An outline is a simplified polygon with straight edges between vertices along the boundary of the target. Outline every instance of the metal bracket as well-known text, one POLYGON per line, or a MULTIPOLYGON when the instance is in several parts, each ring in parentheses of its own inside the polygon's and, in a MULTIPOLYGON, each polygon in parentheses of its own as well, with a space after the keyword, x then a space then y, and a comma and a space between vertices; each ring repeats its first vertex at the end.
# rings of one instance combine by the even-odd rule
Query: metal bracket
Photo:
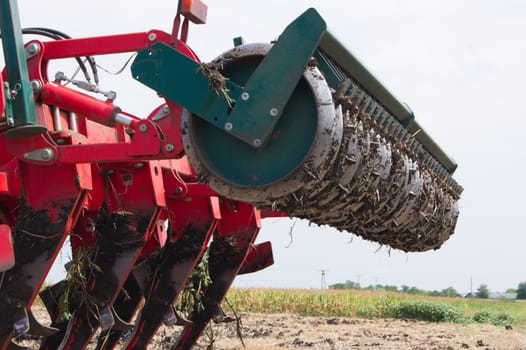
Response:
POLYGON ((298 82, 326 30, 326 24, 316 10, 312 8, 306 11, 288 26, 248 80, 241 96, 241 100, 237 100, 235 107, 227 118, 230 128, 229 133, 255 147, 261 147, 270 136, 298 82))
POLYGON ((14 125, 13 108, 11 100, 11 92, 10 87, 8 82, 3 82, 3 86, 2 87, 4 92, 3 96, 5 97, 4 101, 5 107, 5 114, 7 125, 11 126, 14 125))
MULTIPOLYGON (((220 128, 224 125, 230 108, 225 97, 217 93, 210 85, 209 79, 201 71, 202 65, 167 45, 162 43, 156 43, 149 48, 139 52, 131 67, 133 78, 156 91, 165 97, 175 102, 220 128)), ((242 88, 234 83, 226 81, 228 94, 234 101, 242 93, 242 88)))
POLYGON ((131 67, 133 77, 137 80, 184 107, 196 115, 254 147, 261 147, 271 134, 300 78, 326 30, 326 24, 316 10, 311 8, 305 12, 288 26, 270 51, 248 80, 244 88, 228 80, 225 82, 227 97, 212 87, 201 64, 185 56, 174 49, 162 43, 157 43, 139 53, 131 67), (234 102, 228 101, 226 97, 234 102))
POLYGON ((35 161, 48 162, 54 159, 55 153, 53 149, 49 147, 45 147, 45 148, 33 150, 33 151, 28 152, 23 155, 24 159, 35 161))
POLYGON ((164 105, 163 107, 159 109, 155 115, 150 119, 153 121, 157 121, 162 119, 170 115, 170 109, 168 105, 164 105))

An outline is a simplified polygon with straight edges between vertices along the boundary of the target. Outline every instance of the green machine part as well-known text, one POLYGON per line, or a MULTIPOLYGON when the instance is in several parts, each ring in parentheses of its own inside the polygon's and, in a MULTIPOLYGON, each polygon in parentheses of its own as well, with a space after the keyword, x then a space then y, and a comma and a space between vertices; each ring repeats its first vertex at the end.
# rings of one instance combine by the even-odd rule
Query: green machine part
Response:
MULTIPOLYGON (((283 110, 281 118, 274 124, 268 141, 260 147, 256 147, 235 137, 200 118, 187 113, 183 116, 183 141, 187 155, 194 160, 193 165, 198 172, 212 174, 209 178, 213 186, 229 193, 229 197, 236 198, 243 197, 245 201, 257 201, 263 190, 269 197, 276 197, 298 189, 305 184, 304 178, 301 174, 305 168, 305 161, 309 159, 309 165, 316 169, 317 176, 322 176, 322 167, 326 171, 332 158, 331 147, 338 148, 341 141, 341 124, 336 116, 329 88, 318 69, 313 66, 305 69, 296 85, 283 110)), ((233 48, 222 55, 215 61, 221 67, 221 73, 237 84, 244 85, 272 49, 272 44, 248 44, 233 48)))
POLYGON ((211 86, 210 77, 206 75, 207 68, 183 55, 167 45, 158 43, 139 53, 132 66, 132 74, 134 78, 170 99, 182 105, 196 115, 253 147, 260 147, 265 144, 279 120, 306 66, 326 31, 326 24, 316 10, 309 9, 289 25, 268 53, 247 78, 242 87, 229 79, 222 88, 211 86))
POLYGON ((132 66, 132 77, 168 98, 180 104, 202 121, 195 120, 194 125, 200 135, 196 139, 203 159, 207 159, 206 164, 227 181, 243 187, 256 187, 268 185, 281 180, 292 173, 307 157, 314 141, 317 128, 318 113, 315 102, 308 84, 301 80, 304 71, 326 30, 326 24, 316 10, 310 8, 288 26, 273 46, 268 45, 264 52, 244 57, 243 62, 230 66, 225 62, 208 65, 203 65, 190 59, 167 45, 158 43, 138 54, 132 66), (220 75, 228 77, 222 90, 212 86, 208 70, 214 71, 221 67, 220 75), (288 118, 280 118, 286 114, 288 118))
POLYGON ((19 17, 16 0, 0 1, 0 26, 2 37, 3 48, 6 65, 8 83, 5 84, 4 89, 6 112, 5 110, 7 124, 12 127, 21 127, 7 130, 7 135, 24 135, 44 132, 45 128, 38 126, 36 118, 35 106, 32 87, 28 77, 25 52, 23 43, 19 17))

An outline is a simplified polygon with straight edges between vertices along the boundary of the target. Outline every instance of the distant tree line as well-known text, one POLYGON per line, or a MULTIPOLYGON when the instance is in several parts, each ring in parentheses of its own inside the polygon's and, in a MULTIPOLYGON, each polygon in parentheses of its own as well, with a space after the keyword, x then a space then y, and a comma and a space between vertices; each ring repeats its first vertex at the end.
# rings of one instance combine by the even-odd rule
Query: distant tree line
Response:
POLYGON ((522 282, 521 284, 520 282, 518 288, 516 292, 517 292, 517 299, 519 299, 526 300, 526 282, 522 282))
MULTIPOLYGON (((452 297, 456 297, 461 296, 459 292, 452 287, 445 288, 439 291, 437 290, 430 291, 411 286, 403 285, 400 287, 392 285, 384 285, 380 284, 370 285, 366 287, 362 287, 359 283, 347 280, 346 282, 333 284, 328 287, 331 289, 343 289, 366 290, 377 290, 397 292, 409 294, 413 294, 433 296, 452 297)), ((505 293, 517 294, 516 299, 526 299, 526 282, 520 282, 517 289, 509 288, 505 293)), ((487 285, 481 284, 473 296, 477 298, 489 298, 490 294, 490 291, 487 285)))

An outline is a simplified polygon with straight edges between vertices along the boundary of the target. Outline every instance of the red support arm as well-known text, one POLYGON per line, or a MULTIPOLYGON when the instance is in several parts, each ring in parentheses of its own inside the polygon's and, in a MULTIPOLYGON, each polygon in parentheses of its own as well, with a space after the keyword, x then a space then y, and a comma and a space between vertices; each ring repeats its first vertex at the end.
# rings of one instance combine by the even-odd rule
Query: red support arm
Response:
POLYGON ((152 30, 148 32, 144 32, 123 34, 94 37, 69 39, 46 42, 45 45, 44 59, 48 60, 75 57, 100 55, 139 51, 151 45, 156 42, 162 42, 169 43, 170 39, 170 35, 164 32, 157 30, 152 30))

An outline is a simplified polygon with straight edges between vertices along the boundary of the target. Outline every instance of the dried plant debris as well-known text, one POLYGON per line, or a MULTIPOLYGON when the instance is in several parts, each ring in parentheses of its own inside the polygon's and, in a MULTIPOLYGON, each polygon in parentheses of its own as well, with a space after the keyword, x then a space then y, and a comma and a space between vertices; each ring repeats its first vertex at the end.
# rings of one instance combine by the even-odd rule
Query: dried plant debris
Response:
POLYGON ((98 304, 91 294, 88 285, 92 273, 96 272, 100 272, 100 268, 93 261, 94 248, 90 247, 82 247, 77 250, 72 260, 68 265, 67 274, 65 279, 62 283, 63 292, 59 301, 59 306, 60 314, 56 322, 60 323, 69 321, 74 314, 69 305, 75 305, 74 310, 83 302, 86 306, 87 310, 94 316, 98 316, 98 304))
POLYGON ((227 87, 227 81, 230 80, 221 74, 221 73, 215 65, 211 63, 201 63, 199 70, 209 81, 209 85, 216 94, 225 98, 229 108, 233 108, 235 102, 236 101, 229 96, 229 91, 227 87))
POLYGON ((178 299, 176 308, 188 315, 190 315, 194 312, 201 312, 204 308, 203 300, 206 290, 211 283, 211 280, 208 265, 209 267, 209 253, 207 250, 202 256, 194 269, 178 299))

